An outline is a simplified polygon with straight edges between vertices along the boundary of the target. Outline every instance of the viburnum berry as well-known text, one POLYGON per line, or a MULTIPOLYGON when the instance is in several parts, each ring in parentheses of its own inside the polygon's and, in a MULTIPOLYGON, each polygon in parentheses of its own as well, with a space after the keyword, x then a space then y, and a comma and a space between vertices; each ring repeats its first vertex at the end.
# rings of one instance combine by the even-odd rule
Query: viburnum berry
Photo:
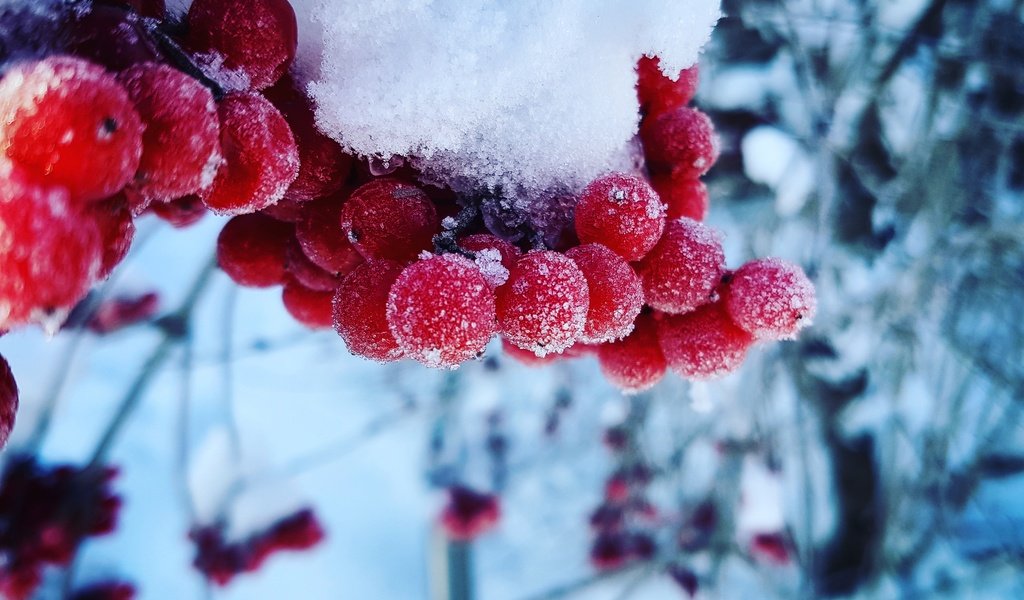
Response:
POLYGON ((689 177, 678 177, 665 173, 652 174, 651 183, 666 206, 668 219, 672 220, 685 217, 698 221, 703 221, 706 217, 709 207, 709 199, 707 187, 700 179, 689 177))
POLYGON ((149 292, 139 296, 123 297, 118 297, 103 301, 94 311, 85 324, 87 329, 99 335, 107 335, 136 324, 150 319, 155 316, 159 308, 160 301, 158 293, 149 292))
POLYGON ((350 242, 366 259, 386 259, 407 262, 414 260, 421 252, 431 249, 433 236, 440 231, 440 223, 435 206, 424 192, 416 186, 394 179, 383 178, 371 181, 356 189, 345 203, 341 213, 342 229, 350 242))
POLYGON ((584 331, 580 339, 585 343, 596 344, 621 339, 632 331, 634 321, 644 304, 644 295, 640 279, 629 264, 621 257, 601 244, 586 244, 569 250, 564 254, 574 261, 583 273, 588 283, 590 303, 584 331))
POLYGON ((235 216, 224 227, 219 235, 217 245, 217 258, 220 268, 234 281, 240 285, 248 287, 269 287, 282 283, 285 273, 286 248, 292 234, 292 227, 261 214, 235 216))
POLYGON ((400 359, 404 354, 389 327, 387 316, 389 294, 392 286, 403 270, 403 265, 397 261, 381 260, 372 260, 359 265, 346 276, 337 290, 333 301, 334 321, 335 329, 345 342, 350 352, 380 362, 388 362, 400 359))
POLYGON ((99 270, 96 277, 100 280, 106 279, 117 265, 121 263, 127 255, 133 241, 136 229, 127 200, 123 194, 119 194, 110 198, 93 203, 85 209, 85 215, 94 219, 100 235, 102 252, 99 270))
POLYGON ((638 265, 638 272, 642 280, 647 304, 660 311, 672 314, 682 314, 715 299, 715 291, 725 271, 725 257, 719 235, 712 228, 691 219, 681 218, 668 223, 662 238, 655 247, 638 265))
POLYGON ((506 339, 502 339, 502 348, 503 352, 524 365, 530 367, 540 367, 548 365, 559 360, 581 358, 586 356, 594 351, 594 347, 583 343, 578 343, 571 346, 560 353, 548 353, 543 356, 539 356, 532 351, 520 348, 511 343, 506 339))
POLYGON ((156 216, 173 227, 179 229, 188 227, 200 221, 207 213, 207 209, 201 198, 196 195, 188 195, 172 201, 156 203, 149 206, 149 210, 156 216))
POLYGON ((334 196, 302 204, 302 217, 296 224, 296 237, 305 255, 316 265, 327 271, 344 276, 364 261, 363 257, 351 244, 341 225, 341 217, 343 200, 343 196, 334 196))
POLYGON ((231 93, 222 99, 217 109, 220 122, 220 145, 224 160, 217 173, 211 186, 199 194, 209 208, 218 214, 233 215, 257 212, 279 201, 299 173, 299 155, 293 134, 283 116, 269 101, 256 93, 231 93))
POLYGON ((276 83, 288 69, 296 54, 298 37, 296 15, 288 0, 194 0, 187 15, 188 31, 187 45, 195 52, 212 53, 223 57, 225 68, 241 71, 247 76, 252 89, 262 90, 276 83))
POLYGON ((387 319, 391 331, 406 355, 429 367, 440 368, 454 368, 463 362, 479 355, 496 331, 494 292, 479 268, 467 258, 454 254, 433 255, 406 267, 391 288, 388 302, 387 319))
POLYGON ((353 159, 342 151, 337 142, 323 134, 317 127, 313 107, 308 97, 298 89, 294 80, 286 74, 279 82, 264 91, 264 95, 282 114, 292 130, 299 151, 300 167, 298 176, 285 193, 284 199, 304 202, 336 193, 341 189, 351 170, 353 159))
POLYGON ((594 180, 583 191, 575 209, 575 222, 577 235, 583 244, 596 243, 605 245, 628 261, 638 261, 653 248, 661 236, 665 225, 665 212, 664 207, 653 188, 641 177, 629 174, 613 173, 594 180))
POLYGON ((124 86, 135 106, 145 126, 142 140, 143 150, 137 173, 131 185, 134 192, 154 201, 167 201, 198 192, 211 184, 221 161, 217 111, 211 91, 195 79, 171 67, 154 63, 144 63, 129 68, 118 75, 118 79, 124 86))
POLYGON ((8 362, 4 357, 0 354, 0 450, 5 447, 14 426, 19 403, 19 393, 15 378, 8 362))
POLYGON ((640 130, 648 166, 652 172, 670 173, 678 177, 696 178, 704 174, 716 163, 720 152, 719 141, 711 120, 705 113, 691 107, 682 107, 646 120, 640 130))
POLYGON ((681 71, 675 80, 671 79, 664 74, 660 67, 660 58, 645 56, 638 61, 637 68, 638 77, 637 90, 641 111, 649 118, 685 105, 691 101, 696 93, 699 79, 699 70, 697 65, 681 71))
POLYGON ((310 261, 303 251, 298 241, 294 237, 287 243, 285 258, 285 269, 301 285, 311 290, 325 292, 334 292, 340 283, 340 276, 326 271, 310 261))
POLYGON ((311 289, 303 285, 294 277, 288 276, 285 281, 282 292, 282 298, 284 306, 288 313, 300 323, 311 329, 325 329, 333 326, 333 309, 332 304, 335 290, 324 291, 311 289))
POLYGON ((790 563, 790 555, 785 537, 779 533, 760 533, 753 536, 750 542, 750 553, 756 557, 765 559, 770 562, 780 565, 784 565, 790 563))
POLYGON ((282 198, 278 202, 263 209, 260 212, 280 221, 296 224, 304 218, 307 202, 300 202, 282 198))
POLYGON ((625 535, 619 532, 603 532, 598 535, 591 546, 590 561, 595 568, 601 571, 613 570, 623 566, 629 559, 627 541, 625 535))
POLYGON ((77 58, 62 56, 52 56, 43 60, 13 64, 0 81, 0 148, 6 156, 39 182, 66 187, 72 201, 88 201, 108 197, 119 191, 128 183, 138 167, 142 149, 142 123, 124 88, 101 67, 77 58))
POLYGON ((80 4, 71 12, 72 18, 67 27, 67 49, 71 54, 96 63, 116 72, 140 63, 161 60, 161 54, 153 38, 147 33, 144 21, 139 14, 126 6, 94 1, 80 4))
POLYGON ((440 521, 442 527, 449 538, 462 541, 472 540, 489 531, 500 521, 501 511, 499 499, 495 495, 477 492, 464 486, 455 486, 448 489, 448 502, 441 514, 440 521))
POLYGON ((716 302, 701 307, 689 313, 680 315, 662 315, 657 324, 659 341, 669 368, 680 375, 689 379, 700 380, 712 378, 733 371, 741 365, 749 348, 754 342, 754 338, 731 321, 722 302, 716 302))
POLYGON ((507 281, 508 275, 522 253, 516 246, 492 234, 486 233, 479 233, 463 237, 458 242, 459 246, 475 255, 475 262, 480 266, 489 282, 495 287, 502 285, 507 281), (488 252, 497 252, 497 256, 489 255, 488 252), (497 258, 500 269, 494 260, 489 260, 497 258))
POLYGON ((522 257, 511 271, 508 282, 497 290, 497 315, 499 332, 513 344, 541 356, 562 351, 575 344, 583 333, 590 304, 589 288, 584 274, 572 259, 553 251, 532 251, 522 257))
POLYGON ((729 315, 736 324, 759 339, 793 339, 799 330, 812 322, 817 306, 814 286, 799 266, 776 258, 763 258, 746 263, 733 273, 724 289, 724 296, 729 315))
POLYGON ((614 385, 627 392, 638 392, 651 388, 663 378, 667 369, 666 360, 661 350, 653 317, 649 314, 641 314, 636 320, 633 332, 623 340, 601 345, 597 350, 600 367, 605 377, 614 385))
POLYGON ((69 202, 66 191, 62 188, 41 186, 30 182, 22 170, 0 160, 0 241, 0 308, 0 330, 32 322, 40 322, 50 326, 58 322, 86 293, 98 274, 101 263, 101 236, 94 220, 86 218, 69 202))

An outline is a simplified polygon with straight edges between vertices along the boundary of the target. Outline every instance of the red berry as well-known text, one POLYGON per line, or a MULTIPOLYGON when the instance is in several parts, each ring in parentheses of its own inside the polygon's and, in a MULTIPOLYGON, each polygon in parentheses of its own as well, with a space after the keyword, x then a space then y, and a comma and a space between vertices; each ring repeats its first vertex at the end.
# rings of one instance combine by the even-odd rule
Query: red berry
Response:
POLYGON ((600 177, 588 185, 583 192, 575 209, 576 230, 582 244, 597 243, 605 245, 628 261, 637 261, 651 250, 661 237, 665 224, 665 213, 663 205, 652 187, 640 177, 628 174, 616 173, 600 177))
POLYGON ((136 230, 126 197, 120 194, 94 203, 86 208, 86 214, 90 216, 95 220, 101 239, 102 256, 97 279, 102 280, 107 278, 116 266, 122 262, 130 249, 136 230))
POLYGON ((332 303, 334 295, 334 290, 324 291, 309 289, 292 277, 287 278, 283 287, 282 298, 284 306, 289 313, 300 323, 311 329, 323 329, 330 328, 333 324, 333 312, 332 303))
POLYGON ((175 228, 186 228, 198 222, 207 214, 207 208, 201 199, 196 195, 188 195, 173 201, 152 204, 149 208, 152 213, 175 228))
POLYGON ((381 260, 371 260, 360 265, 345 277, 335 294, 333 302, 335 329, 344 340, 350 352, 380 362, 388 362, 400 359, 404 355, 389 327, 387 316, 389 292, 392 286, 403 270, 402 264, 395 261, 381 260))
POLYGON ((298 176, 285 193, 283 198, 303 202, 334 194, 341 189, 351 170, 352 158, 343 152, 337 142, 323 134, 316 126, 314 110, 310 101, 297 87, 291 76, 285 76, 275 85, 264 92, 265 97, 275 105, 285 118, 294 134, 300 157, 300 168, 298 176))
POLYGON ((291 200, 287 198, 283 198, 276 203, 267 207, 259 212, 283 222, 296 224, 303 219, 305 212, 305 208, 306 202, 299 202, 291 200))
POLYGON ((660 345, 670 369, 684 377, 697 380, 712 378, 735 370, 743 361, 747 351, 754 341, 752 336, 735 325, 730 319, 722 303, 717 302, 700 307, 695 311, 682 315, 663 315, 657 326, 660 345))
POLYGON ((748 262, 733 273, 724 291, 726 306, 733 321, 743 329, 760 339, 794 339, 799 330, 812 322, 817 306, 814 286, 799 266, 776 258, 765 258, 748 262))
POLYGON ((0 450, 5 447, 14 426, 19 403, 19 395, 17 385, 9 364, 4 357, 0 354, 0 450))
POLYGON ((716 163, 719 153, 719 142, 710 118, 699 110, 688 107, 681 107, 645 121, 640 131, 648 166, 652 172, 670 173, 678 177, 696 178, 704 174, 716 163))
POLYGON ((622 567, 628 559, 628 552, 627 541, 623 534, 616 532, 606 532, 598 535, 593 544, 590 553, 590 561, 595 568, 602 571, 613 570, 622 567))
POLYGON ((627 392, 638 392, 651 388, 663 378, 668 367, 658 340, 656 327, 653 317, 645 314, 637 318, 633 332, 623 340, 599 346, 597 351, 601 369, 606 378, 615 386, 627 392))
POLYGON ((342 228, 352 245, 367 259, 386 259, 407 262, 414 260, 421 252, 431 249, 433 236, 439 232, 440 225, 436 209, 425 193, 417 187, 394 179, 385 178, 371 181, 355 190, 342 208, 341 219, 342 228))
POLYGON ((49 327, 62 320, 68 310, 84 296, 95 279, 101 265, 101 245, 100 234, 95 222, 82 216, 69 201, 65 190, 57 187, 46 187, 30 183, 21 169, 0 162, 0 241, 0 312, 0 330, 32 322, 40 322, 49 327))
POLYGON ((54 56, 41 61, 21 63, 11 67, 0 81, 0 147, 9 158, 35 179, 67 188, 72 201, 86 201, 109 197, 122 189, 130 180, 139 165, 143 127, 138 114, 123 87, 99 66, 73 57, 54 56))
POLYGON ((709 199, 707 187, 700 179, 687 177, 675 177, 670 174, 656 174, 651 177, 651 184, 667 207, 667 219, 672 220, 685 217, 700 221, 705 220, 709 207, 709 199))
POLYGON ((692 219, 681 218, 668 223, 663 236, 657 245, 638 265, 638 271, 643 282, 646 302, 655 309, 671 314, 681 314, 714 300, 714 290, 720 282, 725 269, 725 258, 720 239, 716 231, 692 219))
POLYGON ((134 600, 136 597, 136 590, 131 584, 122 582, 103 582, 90 585, 75 591, 71 597, 71 600, 134 600))
POLYGON ((310 261, 306 256, 297 240, 293 237, 289 242, 286 249, 286 260, 285 264, 287 272, 294 277, 297 282, 303 286, 312 290, 324 292, 328 291, 333 293, 341 282, 338 275, 326 271, 310 261))
POLYGON ((217 257, 219 265, 231 279, 240 285, 250 287, 269 287, 282 283, 285 273, 285 258, 286 248, 292 234, 290 225, 281 223, 269 217, 258 214, 235 216, 225 225, 218 238, 217 247, 217 257))
POLYGON ((143 151, 139 167, 131 186, 136 193, 155 201, 167 201, 198 192, 211 184, 221 161, 219 135, 219 123, 213 97, 209 90, 196 80, 173 68, 155 63, 144 63, 127 69, 118 76, 134 103, 145 125, 142 141, 143 151))
POLYGON ((460 247, 476 255, 476 261, 483 271, 489 282, 495 287, 502 285, 507 281, 508 274, 518 260, 522 253, 516 246, 489 233, 479 233, 470 235, 460 239, 458 243, 460 247), (499 259, 501 268, 496 268, 495 261, 490 259, 499 259), (487 251, 497 252, 498 256, 489 256, 487 251))
POLYGON ((427 366, 437 368, 453 368, 465 361, 480 355, 496 329, 494 292, 479 268, 467 258, 454 254, 434 255, 406 267, 390 290, 387 314, 388 323, 397 341, 408 356, 427 366))
POLYGON ((441 515, 440 521, 443 528, 448 537, 457 540, 466 541, 474 539, 490 530, 500 521, 501 511, 499 500, 496 496, 477 492, 462 486, 455 486, 448 490, 449 500, 441 515))
POLYGON ((303 215, 296 225, 296 236, 306 256, 314 263, 326 271, 346 275, 365 260, 349 241, 341 225, 342 197, 330 197, 303 204, 302 209, 303 215))
POLYGON ((581 342, 596 344, 621 339, 632 331, 633 323, 644 303, 643 289, 640 279, 629 264, 621 257, 601 244, 587 244, 570 249, 565 254, 577 264, 587 280, 589 291, 590 305, 581 342))
POLYGON ((790 559, 788 545, 783 535, 778 533, 762 533, 754 535, 751 540, 750 545, 751 553, 756 556, 764 558, 778 565, 784 565, 789 563, 790 559))
POLYGON ((664 74, 660 67, 660 59, 644 56, 638 62, 637 68, 638 76, 637 90, 641 111, 649 118, 685 105, 691 101, 696 93, 699 76, 699 71, 696 65, 679 73, 675 82, 664 74))
POLYGON ((253 93, 233 93, 224 97, 218 106, 221 151, 224 158, 212 185, 201 193, 206 205, 216 213, 230 215, 250 213, 264 209, 281 199, 289 186, 297 177, 299 169, 299 156, 293 135, 281 113, 263 97, 253 93))
POLYGON ((150 319, 158 312, 160 300, 158 294, 151 292, 137 297, 119 297, 104 301, 100 304, 89 318, 86 325, 89 330, 99 335, 107 335, 150 319))
POLYGON ((152 37, 147 33, 144 21, 140 18, 139 14, 125 7, 94 2, 83 4, 72 12, 74 19, 69 25, 67 48, 71 54, 96 63, 116 72, 140 63, 161 60, 161 54, 152 37))
POLYGON ((497 290, 497 316, 500 333, 513 344, 541 356, 550 353, 558 353, 572 346, 583 334, 590 303, 587 281, 582 271, 569 257, 552 251, 532 251, 522 257, 511 271, 508 282, 497 290))
POLYGON ((251 87, 258 91, 275 84, 287 70, 295 56, 298 38, 296 16, 288 0, 194 0, 187 15, 189 47, 197 52, 210 52, 223 56, 225 68, 243 71, 248 78, 251 87))

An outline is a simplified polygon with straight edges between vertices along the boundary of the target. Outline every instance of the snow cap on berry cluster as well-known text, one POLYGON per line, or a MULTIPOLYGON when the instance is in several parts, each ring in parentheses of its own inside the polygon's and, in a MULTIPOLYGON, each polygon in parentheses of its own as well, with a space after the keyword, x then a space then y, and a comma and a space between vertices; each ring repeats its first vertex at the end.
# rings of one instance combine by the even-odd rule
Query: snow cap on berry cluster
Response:
POLYGON ((591 0, 539 1, 464 0, 344 2, 333 0, 293 0, 304 36, 322 35, 322 47, 300 40, 300 66, 312 62, 304 53, 322 51, 322 60, 308 87, 318 107, 318 120, 324 131, 355 153, 386 158, 397 155, 417 157, 422 168, 462 192, 502 186, 505 191, 568 188, 575 191, 600 173, 628 167, 627 144, 636 132, 638 119, 635 64, 645 54, 660 56, 663 71, 674 76, 694 63, 720 14, 719 0, 591 0))

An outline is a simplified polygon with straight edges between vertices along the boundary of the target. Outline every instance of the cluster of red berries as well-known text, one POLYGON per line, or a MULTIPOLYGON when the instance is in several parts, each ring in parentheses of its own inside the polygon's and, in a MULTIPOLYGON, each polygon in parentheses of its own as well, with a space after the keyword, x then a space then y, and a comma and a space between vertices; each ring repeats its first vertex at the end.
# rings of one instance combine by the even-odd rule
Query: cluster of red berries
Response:
POLYGON ((0 486, 0 597, 12 600, 28 600, 41 582, 46 565, 64 566, 69 565, 81 543, 86 537, 107 535, 115 530, 122 500, 109 488, 119 472, 111 467, 93 469, 64 466, 45 467, 37 463, 33 457, 13 456, 8 459, 0 486))
POLYGON ((496 495, 478 492, 464 486, 453 486, 447 490, 448 500, 440 516, 440 523, 446 535, 452 540, 467 541, 474 539, 494 528, 501 518, 500 500, 496 495))
POLYGON ((193 564, 207 579, 219 586, 226 586, 237 576, 258 571, 273 554, 284 551, 302 551, 312 548, 321 542, 325 536, 323 528, 311 509, 303 509, 276 522, 266 529, 250 536, 246 540, 232 542, 226 539, 225 526, 220 524, 197 528, 190 533, 190 537, 196 544, 197 552, 193 564))
POLYGON ((0 354, 0 450, 5 447, 13 429, 19 404, 19 391, 12 371, 6 359, 0 354))

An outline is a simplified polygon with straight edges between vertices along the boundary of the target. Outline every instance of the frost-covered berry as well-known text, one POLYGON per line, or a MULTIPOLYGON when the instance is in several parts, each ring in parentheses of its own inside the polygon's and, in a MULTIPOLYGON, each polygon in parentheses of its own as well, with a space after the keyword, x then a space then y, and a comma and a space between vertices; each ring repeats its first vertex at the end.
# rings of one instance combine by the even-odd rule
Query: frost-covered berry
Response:
POLYGON ((569 250, 564 254, 574 261, 583 273, 588 283, 590 303, 584 331, 580 339, 585 343, 596 344, 620 339, 632 332, 633 324, 645 301, 641 281, 630 265, 620 256, 601 244, 586 244, 569 250))
POLYGON ((356 189, 342 207, 341 226, 352 245, 367 259, 386 259, 407 262, 414 260, 421 252, 432 248, 432 238, 441 228, 436 208, 424 191, 415 186, 395 179, 384 178, 371 181, 356 189))
POLYGON ((287 245, 285 266, 288 273, 294 277, 298 283, 312 290, 333 292, 339 286, 341 278, 336 274, 326 271, 315 264, 306 256, 297 240, 292 238, 287 245))
POLYGON ((201 199, 196 195, 188 195, 181 198, 167 202, 155 203, 149 206, 150 211, 159 218, 174 227, 179 229, 188 227, 200 221, 207 213, 207 208, 201 199))
POLYGON ((221 160, 217 110, 211 92, 196 80, 171 67, 154 63, 143 63, 121 72, 118 76, 133 102, 145 126, 142 139, 143 149, 139 166, 131 185, 133 192, 153 201, 168 201, 200 191, 211 184, 221 160))
POLYGON ((709 197, 706 185, 699 178, 683 177, 676 177, 666 173, 655 173, 651 179, 652 187, 656 190, 667 209, 667 219, 672 220, 685 217, 699 221, 703 221, 706 217, 709 207, 709 197))
POLYGON ((492 234, 486 233, 477 233, 462 238, 457 242, 461 248, 475 254, 477 264, 481 267, 489 282, 496 287, 505 283, 511 270, 522 254, 519 248, 508 242, 492 234), (496 256, 491 252, 497 252, 496 256))
POLYGON ((763 258, 746 263, 733 273, 728 284, 724 289, 724 295, 729 315, 736 324, 759 339, 793 339, 800 329, 810 324, 816 312, 817 305, 814 287, 800 266, 775 258, 763 258))
POLYGON ((659 59, 645 56, 638 61, 637 68, 638 77, 637 90, 641 111, 649 118, 685 105, 691 101, 696 93, 699 77, 699 70, 696 65, 680 72, 675 80, 669 78, 661 71, 659 59))
POLYGON ((496 328, 494 292, 479 268, 467 258, 454 254, 433 255, 408 266, 397 279, 391 289, 388 303, 387 318, 391 331, 406 355, 429 367, 440 368, 452 368, 479 355, 495 333, 496 328))
POLYGON ((662 238, 655 247, 639 264, 638 272, 643 282, 646 303, 657 310, 671 314, 681 314, 714 300, 715 290, 725 270, 725 256, 719 236, 712 228, 691 219, 681 218, 668 223, 662 238))
POLYGON ((733 371, 741 365, 749 348, 754 342, 754 338, 731 321, 722 302, 717 302, 700 307, 692 312, 681 315, 663 315, 657 322, 658 336, 663 353, 670 369, 684 377, 697 380, 708 379, 733 371))
POLYGON ((207 206, 218 214, 231 215, 251 213, 261 210, 279 201, 299 173, 299 153, 292 133, 283 116, 269 101, 255 93, 233 93, 224 97, 218 106, 221 151, 224 159, 211 186, 200 194, 207 206))
POLYGON ((323 134, 316 126, 314 110, 309 98, 297 88, 294 80, 286 75, 278 83, 264 91, 264 95, 281 113, 289 125, 295 138, 300 158, 300 167, 298 176, 285 193, 284 199, 304 202, 336 193, 341 189, 351 170, 352 158, 343 152, 337 142, 323 134))
POLYGON ((12 371, 6 359, 0 354, 0 449, 3 449, 6 445, 14 425, 19 403, 19 395, 17 385, 12 371))
POLYGON ((665 172, 680 177, 698 177, 706 173, 719 158, 719 141, 710 118, 699 110, 688 107, 681 107, 645 121, 640 131, 648 166, 652 172, 665 172))
POLYGON ((43 60, 12 65, 0 82, 0 150, 35 180, 67 188, 71 201, 88 201, 108 197, 121 190, 135 173, 141 156, 143 127, 138 114, 124 89, 113 76, 97 65, 72 57, 54 56, 43 60))
POLYGON ((332 304, 335 290, 323 291, 311 289, 303 285, 295 277, 286 277, 282 292, 283 305, 290 315, 303 325, 311 329, 323 329, 330 328, 333 324, 333 309, 332 304))
POLYGON ((97 276, 97 280, 105 280, 113 270, 126 256, 134 239, 135 231, 134 221, 127 200, 122 193, 110 198, 96 202, 86 208, 85 214, 94 219, 100 233, 102 253, 101 262, 97 276))
POLYGON ((582 193, 575 209, 575 219, 576 231, 581 243, 600 243, 613 250, 628 261, 637 261, 651 250, 661 237, 665 224, 665 213, 664 208, 654 189, 641 177, 629 174, 614 173, 600 177, 589 184, 582 193))
POLYGON ((341 226, 342 197, 336 196, 302 204, 302 216, 296 224, 296 236, 305 254, 313 263, 330 272, 345 275, 364 261, 363 256, 351 245, 341 226))
POLYGON ((222 56, 226 69, 242 71, 248 78, 251 88, 261 90, 273 85, 284 75, 295 56, 298 37, 296 16, 288 0, 194 0, 187 15, 188 31, 187 45, 194 51, 222 56))
POLYGON ((448 489, 448 502, 441 514, 440 523, 448 537, 455 540, 466 541, 474 539, 489 531, 499 522, 501 515, 500 503, 497 496, 490 494, 480 493, 463 486, 456 486, 448 489))
POLYGON ((499 332, 513 344, 541 356, 561 352, 576 343, 583 333, 590 304, 589 288, 584 274, 572 259, 553 251, 535 251, 525 254, 515 265, 506 284, 497 290, 497 313, 499 332))
POLYGON ((217 245, 217 258, 220 268, 234 281, 240 285, 248 287, 269 287, 282 283, 285 273, 285 259, 287 245, 292 235, 291 226, 277 221, 264 215, 253 214, 234 217, 224 227, 219 235, 217 245))
POLYGON ((83 217, 70 202, 64 188, 42 186, 30 182, 26 174, 12 165, 0 162, 0 286, 0 330, 33 322, 51 326, 61 321, 66 314, 86 293, 98 274, 101 262, 101 244, 100 233, 94 221, 83 217))
POLYGON ((400 359, 404 354, 389 327, 387 317, 389 292, 392 286, 404 269, 400 262, 385 260, 371 260, 358 266, 344 278, 335 295, 333 302, 335 329, 345 342, 350 352, 380 362, 388 362, 400 359))
POLYGON ((659 343, 655 321, 651 315, 643 314, 637 318, 633 332, 623 340, 599 346, 597 352, 600 366, 604 375, 613 385, 627 392, 638 392, 651 388, 663 378, 667 369, 667 364, 659 343))

